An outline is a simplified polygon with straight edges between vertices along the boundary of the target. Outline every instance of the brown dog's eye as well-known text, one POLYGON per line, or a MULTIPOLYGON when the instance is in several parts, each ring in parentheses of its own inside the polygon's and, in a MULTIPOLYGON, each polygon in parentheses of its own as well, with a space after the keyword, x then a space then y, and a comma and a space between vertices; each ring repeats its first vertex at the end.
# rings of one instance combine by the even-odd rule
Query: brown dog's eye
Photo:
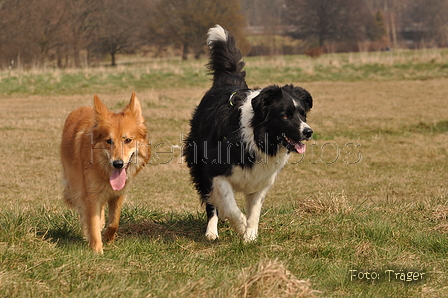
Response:
POLYGON ((132 142, 132 139, 128 138, 126 138, 124 142, 126 144, 128 144, 132 142))
POLYGON ((107 144, 111 145, 113 143, 111 139, 107 139, 106 142, 107 144))

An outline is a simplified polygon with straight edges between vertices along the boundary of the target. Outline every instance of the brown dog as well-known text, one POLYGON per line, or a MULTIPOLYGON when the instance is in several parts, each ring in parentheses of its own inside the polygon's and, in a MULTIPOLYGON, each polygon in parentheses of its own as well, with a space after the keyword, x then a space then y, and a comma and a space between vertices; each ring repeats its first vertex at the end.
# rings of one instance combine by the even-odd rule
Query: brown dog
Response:
POLYGON ((61 156, 64 180, 64 190, 63 195, 65 202, 71 207, 79 210, 83 232, 86 236, 90 246, 95 252, 103 253, 103 246, 101 236, 101 230, 105 224, 104 211, 105 204, 108 204, 109 221, 103 235, 103 241, 108 242, 113 241, 118 225, 127 186, 132 178, 144 167, 150 157, 150 148, 148 144, 147 129, 139 101, 133 92, 130 101, 121 113, 112 113, 95 94, 94 99, 94 107, 81 107, 75 110, 67 117, 63 131, 61 147, 61 156))

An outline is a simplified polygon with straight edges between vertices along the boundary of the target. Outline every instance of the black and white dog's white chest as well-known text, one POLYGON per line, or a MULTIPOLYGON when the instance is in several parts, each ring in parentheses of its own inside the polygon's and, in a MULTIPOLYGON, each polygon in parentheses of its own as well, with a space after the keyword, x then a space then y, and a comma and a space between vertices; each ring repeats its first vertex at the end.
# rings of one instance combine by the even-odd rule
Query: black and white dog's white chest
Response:
POLYGON ((276 156, 265 156, 260 158, 249 167, 247 166, 243 167, 238 165, 233 165, 231 174, 226 177, 234 191, 249 194, 259 191, 271 186, 274 182, 277 175, 284 166, 288 159, 289 155, 286 149, 282 148, 276 156))

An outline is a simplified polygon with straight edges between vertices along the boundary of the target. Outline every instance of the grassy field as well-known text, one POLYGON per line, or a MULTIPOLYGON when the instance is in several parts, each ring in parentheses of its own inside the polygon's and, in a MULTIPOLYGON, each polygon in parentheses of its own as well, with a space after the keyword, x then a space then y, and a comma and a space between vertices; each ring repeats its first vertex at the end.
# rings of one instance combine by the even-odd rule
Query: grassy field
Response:
POLYGON ((204 65, 206 61, 154 61, 118 67, 76 70, 40 70, 0 72, 0 157, 3 162, 0 171, 0 297, 257 297, 442 297, 448 289, 448 52, 444 50, 416 51, 325 55, 315 60, 300 56, 246 59, 249 85, 294 83, 307 89, 314 96, 314 107, 307 121, 316 133, 304 156, 293 155, 266 198, 260 222, 260 235, 257 242, 245 245, 226 223, 219 224, 220 241, 208 242, 204 236, 206 218, 189 178, 187 168, 180 156, 179 146, 186 133, 191 112, 210 84, 204 65), (76 213, 63 205, 59 148, 63 123, 69 112, 79 106, 92 104, 93 94, 97 94, 111 109, 120 110, 130 98, 131 91, 137 91, 150 132, 153 156, 146 169, 134 180, 123 212, 117 240, 106 248, 103 256, 92 254, 81 234, 76 213))
MULTIPOLYGON (((139 91, 197 87, 204 89, 209 87, 210 83, 204 60, 184 61, 173 59, 166 59, 134 58, 122 57, 122 64, 115 68, 101 67, 85 69, 48 70, 22 70, 0 71, 0 93, 7 95, 65 95, 101 93, 119 93, 125 90, 139 91)), ((362 80, 375 81, 404 80, 428 80, 448 77, 448 67, 447 63, 448 49, 430 49, 418 51, 400 50, 387 52, 332 54, 324 55, 316 59, 304 56, 249 57, 245 59, 247 63, 248 83, 252 86, 271 84, 285 84, 293 82, 313 82, 317 81, 350 82, 362 80)))

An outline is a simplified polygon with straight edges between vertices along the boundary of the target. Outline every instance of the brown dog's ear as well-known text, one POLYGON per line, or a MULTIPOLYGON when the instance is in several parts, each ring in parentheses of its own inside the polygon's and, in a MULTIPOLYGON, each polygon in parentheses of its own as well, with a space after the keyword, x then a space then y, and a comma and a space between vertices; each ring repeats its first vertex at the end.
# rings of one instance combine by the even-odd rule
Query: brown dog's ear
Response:
POLYGON ((109 113, 109 111, 106 105, 103 103, 102 102, 97 95, 94 95, 94 107, 96 118, 103 117, 107 116, 109 113))
POLYGON ((125 108, 123 111, 124 114, 128 113, 135 117, 137 119, 139 119, 140 123, 144 123, 144 119, 142 115, 142 111, 140 103, 135 93, 136 92, 132 92, 131 98, 129 103, 125 108))

